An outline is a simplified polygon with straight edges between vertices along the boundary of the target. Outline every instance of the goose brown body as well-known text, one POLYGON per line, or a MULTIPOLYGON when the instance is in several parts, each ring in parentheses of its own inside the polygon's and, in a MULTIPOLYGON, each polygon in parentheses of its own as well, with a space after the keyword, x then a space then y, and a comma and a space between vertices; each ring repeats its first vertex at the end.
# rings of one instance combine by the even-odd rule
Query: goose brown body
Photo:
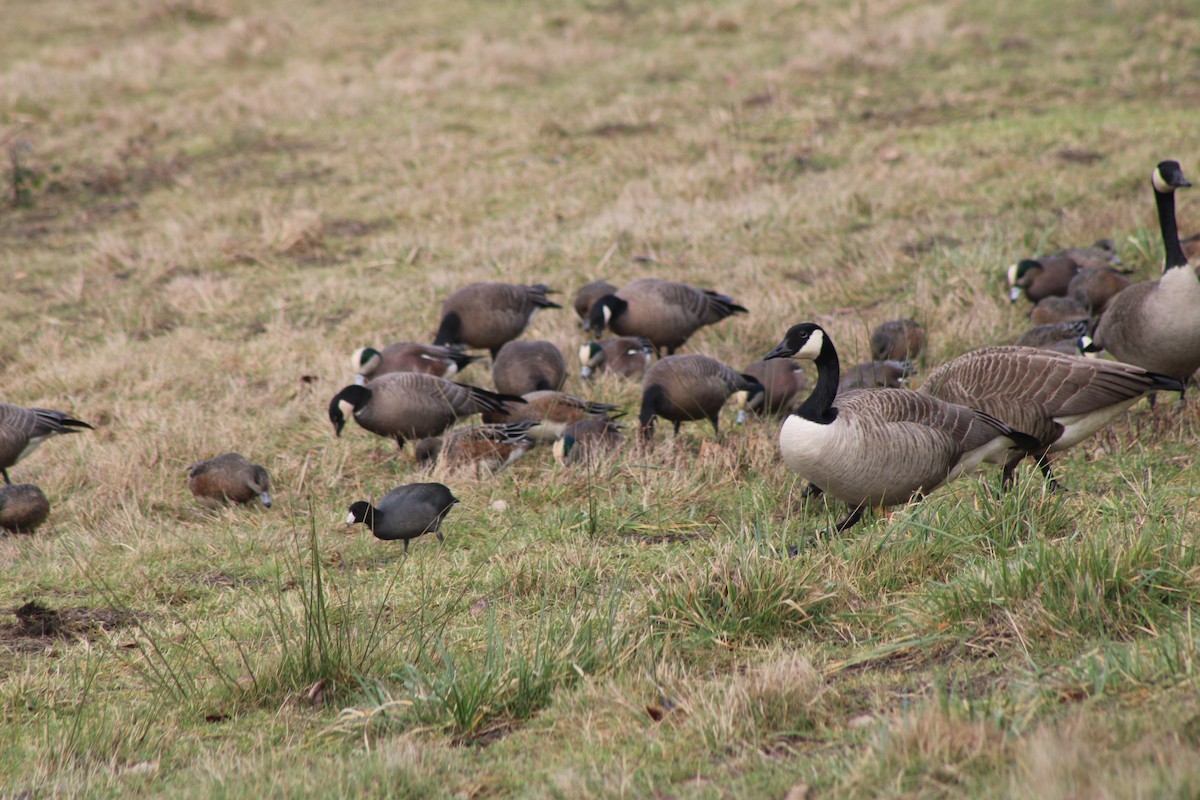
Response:
POLYGON ((1121 292, 1129 287, 1131 283, 1128 277, 1107 267, 1089 267, 1079 271, 1072 280, 1068 288, 1068 296, 1080 303, 1092 317, 1099 317, 1106 309, 1112 299, 1121 292))
POLYGON ((458 428, 447 432, 443 437, 425 439, 417 444, 415 451, 418 462, 427 464, 436 462, 439 471, 450 472, 472 469, 478 476, 495 474, 516 461, 535 445, 535 440, 528 434, 533 423, 526 421, 512 423, 475 425, 458 428))
POLYGON ((1005 479, 1011 479, 1012 469, 1026 454, 1039 457, 1073 447, 1116 418, 1144 395, 1160 389, 1177 389, 1179 383, 1133 365, 1067 355, 1031 347, 999 346, 968 352, 933 371, 922 386, 920 392, 982 410, 1037 439, 1036 447, 1009 455, 1005 460, 1005 479))
POLYGON ((751 376, 743 375, 715 359, 701 355, 666 356, 652 365, 644 374, 642 404, 639 418, 644 436, 648 439, 652 434, 654 417, 661 417, 673 423, 677 435, 682 422, 708 419, 715 431, 719 433, 719 412, 729 396, 738 391, 747 391, 756 394, 762 391, 762 386, 751 376))
POLYGON ((498 391, 503 394, 522 395, 530 392, 548 390, 557 391, 565 384, 567 370, 565 360, 557 346, 548 341, 530 341, 514 340, 503 345, 494 359, 492 370, 493 381, 498 391))
POLYGON ((653 359, 654 347, 647 339, 640 337, 610 337, 582 345, 579 352, 580 361, 582 365, 581 376, 586 379, 598 374, 608 371, 629 379, 640 379, 653 359))
POLYGON ((488 349, 494 358, 505 343, 519 337, 540 309, 562 307, 548 299, 549 288, 543 284, 525 285, 491 282, 478 282, 466 286, 454 292, 443 302, 441 321, 433 343, 439 345, 461 344, 470 347, 488 349))
POLYGON ((195 463, 189 469, 189 488, 198 501, 214 503, 232 502, 243 504, 259 498, 266 507, 272 506, 269 474, 263 466, 252 463, 239 453, 231 452, 195 463))
POLYGON ((730 297, 679 282, 648 278, 633 281, 615 293, 601 298, 593 305, 589 322, 590 329, 598 337, 605 327, 622 336, 645 337, 659 350, 672 353, 701 327, 717 323, 735 313, 745 313, 746 309, 735 303, 730 297))
POLYGON ((73 418, 61 411, 41 408, 28 408, 8 403, 0 403, 0 471, 6 483, 11 483, 7 470, 34 451, 43 441, 52 436, 77 432, 81 429, 92 429, 91 425, 73 418))
POLYGON ((901 388, 903 380, 911 374, 912 366, 906 362, 893 360, 864 362, 851 367, 842 374, 839 383, 839 391, 848 391, 854 389, 883 388, 901 388))
POLYGON ((1088 310, 1078 301, 1073 298, 1056 296, 1041 299, 1031 311, 1029 317, 1031 323, 1035 326, 1065 322, 1071 322, 1089 319, 1088 310))
POLYGON ((47 519, 50 511, 50 503, 40 488, 32 484, 11 484, 0 486, 0 528, 16 533, 31 533, 47 519))
POLYGON ((509 403, 525 402, 519 397, 500 394, 425 374, 400 372, 384 374, 362 386, 347 386, 332 399, 329 408, 329 418, 339 436, 348 410, 360 426, 377 435, 395 438, 401 447, 408 439, 421 439, 439 435, 458 419, 487 410, 502 414, 509 403))
POLYGON ((481 357, 467 354, 460 348, 409 342, 395 342, 379 350, 368 347, 359 349, 352 356, 352 368, 366 379, 393 372, 415 372, 450 378, 481 357))

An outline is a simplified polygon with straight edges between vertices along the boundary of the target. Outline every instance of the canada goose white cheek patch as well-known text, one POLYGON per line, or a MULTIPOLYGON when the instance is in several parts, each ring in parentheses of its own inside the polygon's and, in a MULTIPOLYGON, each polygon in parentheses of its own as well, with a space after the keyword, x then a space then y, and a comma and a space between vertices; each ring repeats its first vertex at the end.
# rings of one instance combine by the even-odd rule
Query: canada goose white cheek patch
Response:
POLYGON ((796 358, 814 360, 819 356, 824 344, 824 335, 820 330, 815 330, 810 335, 808 339, 795 355, 796 358))
POLYGON ((1015 285, 1017 278, 1017 272, 1018 266, 1015 262, 1009 268, 1007 272, 1008 285, 1014 289, 1016 289, 1015 285))
POLYGON ((1152 184, 1155 190, 1161 193, 1166 193, 1173 192, 1174 189, 1164 178, 1157 167, 1152 174, 1152 184))
POLYGON ((612 311, 606 304, 602 309, 604 324, 606 327, 610 324, 612 316, 612 311))
POLYGON ((590 366, 591 356, 591 345, 587 344, 581 346, 578 352, 578 358, 582 366, 590 366))
POLYGON ((341 400, 338 404, 338 407, 344 418, 348 418, 354 415, 355 411, 353 405, 349 402, 345 400, 341 400))

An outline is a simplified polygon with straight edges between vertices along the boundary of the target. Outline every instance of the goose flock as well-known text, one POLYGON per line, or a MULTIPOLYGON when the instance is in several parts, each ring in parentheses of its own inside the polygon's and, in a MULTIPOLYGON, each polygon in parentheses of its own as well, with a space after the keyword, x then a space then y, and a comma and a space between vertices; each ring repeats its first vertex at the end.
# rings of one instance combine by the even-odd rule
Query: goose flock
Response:
MULTIPOLYGON (((783 463, 810 483, 805 495, 828 494, 848 507, 836 530, 852 527, 868 509, 906 503, 990 462, 1002 470, 1002 486, 1010 486, 1018 463, 1032 457, 1052 488, 1056 487, 1050 456, 1075 446, 1120 416, 1141 398, 1162 390, 1181 393, 1200 366, 1200 281, 1188 255, 1200 256, 1200 236, 1180 241, 1175 218, 1175 190, 1189 186, 1177 161, 1162 161, 1150 177, 1166 256, 1160 279, 1131 284, 1110 241, 1020 261, 1009 269, 1010 300, 1029 299, 1033 326, 1012 345, 990 346, 965 353, 930 371, 918 389, 907 388, 925 344, 926 331, 911 318, 886 322, 871 334, 871 361, 842 370, 833 338, 815 322, 792 324, 776 347, 740 370, 706 355, 675 353, 703 328, 747 311, 732 296, 675 281, 644 277, 620 287, 598 279, 577 290, 572 306, 590 337, 577 351, 583 379, 604 373, 642 383, 636 447, 653 447, 656 419, 671 422, 677 435, 683 422, 707 421, 720 436, 719 411, 736 395, 739 424, 750 414, 785 417, 777 439, 783 463), (818 378, 812 388, 797 361, 814 361, 818 378), (1102 350, 1117 360, 1094 358, 1102 350)), ((367 432, 393 440, 402 451, 411 440, 417 462, 440 475, 493 475, 539 445, 550 445, 559 464, 593 461, 627 445, 621 408, 563 392, 569 366, 554 343, 519 339, 539 311, 561 309, 548 286, 482 282, 464 286, 446 297, 432 344, 406 341, 356 350, 351 359, 357 377, 329 400, 328 419, 339 437, 350 417, 367 432), (489 351, 494 390, 459 382, 460 373, 484 358, 469 349, 489 351), (457 422, 478 413, 483 422, 455 427, 457 422)), ((8 471, 51 436, 80 432, 92 426, 61 411, 0 403, 0 528, 30 533, 49 516, 45 493, 32 484, 13 484, 8 471)), ((347 524, 363 523, 380 539, 404 542, 432 532, 442 540, 441 525, 458 500, 444 483, 426 482, 397 487, 373 504, 361 500, 350 505, 347 524)), ((189 488, 202 503, 272 503, 268 471, 235 452, 192 464, 189 488)))

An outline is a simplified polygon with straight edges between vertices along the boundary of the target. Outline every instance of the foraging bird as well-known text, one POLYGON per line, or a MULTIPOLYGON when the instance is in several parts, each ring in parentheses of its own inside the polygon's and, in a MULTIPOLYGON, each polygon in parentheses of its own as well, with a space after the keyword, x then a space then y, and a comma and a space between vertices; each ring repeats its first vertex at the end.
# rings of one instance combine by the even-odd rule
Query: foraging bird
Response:
POLYGON ((633 281, 613 294, 606 295, 595 302, 590 313, 588 327, 597 339, 607 327, 620 336, 644 336, 658 349, 671 354, 701 327, 719 322, 735 313, 746 313, 747 309, 735 303, 730 297, 679 282, 646 278, 633 281))
POLYGON ((653 359, 654 347, 648 340, 642 337, 611 337, 581 345, 579 352, 579 359, 582 366, 581 377, 585 380, 608 370, 627 379, 640 379, 653 359))
POLYGON ((1106 350, 1119 360, 1177 379, 1184 384, 1200 366, 1200 281, 1195 270, 1189 267, 1179 239, 1175 213, 1175 189, 1190 186, 1176 161, 1163 161, 1156 166, 1151 179, 1165 252, 1164 272, 1160 280, 1137 283, 1116 295, 1100 319, 1093 336, 1092 348, 1106 350))
POLYGON ((1024 259, 1011 266, 1008 273, 1010 288, 1010 302, 1015 302, 1023 292, 1030 301, 1036 303, 1044 298, 1052 296, 1066 296, 1070 282, 1081 267, 1073 260, 1065 256, 1047 256, 1039 259, 1024 259))
POLYGON ((79 432, 79 429, 93 429, 91 425, 71 417, 62 411, 40 408, 28 408, 12 404, 0 402, 0 472, 8 485, 12 483, 7 470, 30 454, 48 438, 55 435, 79 432))
POLYGON ((520 336, 540 309, 562 307, 546 298, 552 291, 545 284, 525 285, 490 282, 480 282, 470 284, 454 292, 443 302, 441 319, 434 340, 435 345, 450 345, 461 344, 469 347, 489 349, 494 360, 503 344, 520 336))
POLYGON ((763 386, 763 391, 752 396, 748 391, 738 391, 736 398, 738 409, 736 424, 744 423, 748 410, 767 415, 783 415, 790 411, 796 403, 796 396, 807 387, 807 378, 799 365, 788 360, 775 359, 767 361, 760 359, 750 363, 745 369, 743 373, 756 379, 763 386))
POLYGON ((887 388, 900 388, 905 380, 915 372, 913 365, 907 361, 886 360, 866 362, 851 367, 842 374, 838 387, 838 391, 848 391, 854 389, 887 388))
POLYGON ((1088 333, 1090 326, 1089 320, 1074 320, 1076 321, 1045 324, 1036 326, 1026 331, 1013 344, 1017 346, 1030 347, 1051 350, 1069 355, 1081 355, 1079 344, 1080 338, 1088 333))
POLYGON ((882 323, 871 333, 870 342, 873 361, 911 361, 917 358, 923 350, 926 336, 923 327, 913 319, 898 319, 882 323))
POLYGON ((1122 291, 1130 286, 1130 279, 1108 267, 1090 267, 1080 270, 1072 279, 1068 288, 1068 296, 1080 303, 1092 317, 1099 317, 1106 309, 1111 300, 1122 291))
POLYGON ((15 533, 31 533, 48 518, 50 507, 49 501, 40 488, 32 484, 9 484, 0 487, 0 527, 15 533))
POLYGON ((417 483, 400 486, 388 493, 374 505, 364 501, 355 502, 349 508, 346 524, 363 523, 381 540, 403 540, 404 553, 408 552, 409 541, 426 533, 435 532, 439 542, 445 542, 440 527, 446 515, 459 501, 444 484, 437 483, 417 483))
POLYGON ((188 485, 195 498, 201 502, 214 503, 232 502, 240 504, 247 503, 257 498, 268 508, 272 506, 272 499, 270 495, 270 476, 262 465, 253 464, 240 453, 231 452, 192 464, 189 469, 188 485))
POLYGON ((715 430, 719 435, 719 413, 727 398, 735 392, 744 390, 753 395, 763 391, 762 385, 752 376, 742 374, 715 359, 701 355, 666 356, 648 368, 643 378, 642 404, 639 419, 644 440, 652 439, 655 417, 661 417, 674 423, 674 430, 677 436, 682 422, 708 419, 715 430))
POLYGON ((838 391, 840 367, 835 347, 824 330, 812 322, 790 327, 783 341, 767 355, 767 359, 791 357, 814 360, 818 373, 817 385, 801 406, 786 419, 780 433, 781 453, 789 468, 849 506, 849 514, 835 526, 839 533, 858 522, 868 505, 891 505, 908 501, 918 494, 927 494, 964 473, 974 470, 984 461, 1033 440, 986 413, 906 389, 838 391))
POLYGON ((1089 319, 1088 310, 1078 301, 1070 297, 1063 297, 1054 296, 1041 299, 1030 312, 1029 317, 1031 324, 1036 326, 1040 325, 1085 320, 1089 319))
POLYGON ((599 298, 618 292, 618 287, 606 281, 598 279, 587 283, 578 290, 573 301, 573 307, 581 322, 581 326, 586 326, 593 305, 599 298))
POLYGON ((439 435, 459 418, 484 411, 504 413, 508 403, 525 403, 521 397, 500 394, 426 374, 399 372, 380 376, 363 385, 348 385, 333 397, 328 408, 328 415, 337 436, 341 435, 347 414, 351 414, 360 426, 377 435, 394 438, 401 449, 407 439, 421 439, 439 435))
POLYGON ((565 384, 567 370, 565 360, 557 346, 548 341, 532 341, 514 340, 503 345, 494 359, 492 367, 492 377, 497 391, 503 394, 520 395, 536 391, 557 391, 565 384))
POLYGON ((623 426, 608 418, 598 416, 571 423, 565 427, 560 438, 554 442, 553 451, 556 461, 561 465, 580 462, 591 462, 602 453, 617 449, 624 441, 623 426))
POLYGON ((1179 381, 1128 364, 1061 354, 1049 350, 1012 346, 994 346, 968 352, 932 371, 922 386, 920 392, 983 411, 1036 439, 1036 446, 1013 451, 1004 458, 1003 484, 1010 485, 1016 465, 1027 456, 1034 457, 1051 485, 1055 485, 1048 455, 1073 447, 1119 416, 1142 396, 1158 390, 1182 390, 1179 381))
POLYGON ((434 463, 443 471, 455 471, 470 467, 478 476, 497 473, 517 460, 536 444, 528 432, 534 422, 526 420, 518 422, 466 426, 449 431, 443 437, 422 439, 415 447, 416 461, 428 465, 434 463))
POLYGON ((482 416, 484 423, 498 423, 505 419, 510 422, 529 421, 529 433, 535 440, 548 442, 557 439, 568 425, 594 417, 608 418, 619 410, 618 406, 590 401, 562 392, 544 390, 527 393, 523 397, 525 404, 509 406, 507 418, 488 410, 482 416))
POLYGON ((352 367, 364 383, 373 377, 392 372, 415 372, 450 378, 475 361, 480 360, 481 356, 469 355, 461 347, 447 347, 410 342, 397 342, 378 350, 372 347, 359 348, 351 357, 352 367))

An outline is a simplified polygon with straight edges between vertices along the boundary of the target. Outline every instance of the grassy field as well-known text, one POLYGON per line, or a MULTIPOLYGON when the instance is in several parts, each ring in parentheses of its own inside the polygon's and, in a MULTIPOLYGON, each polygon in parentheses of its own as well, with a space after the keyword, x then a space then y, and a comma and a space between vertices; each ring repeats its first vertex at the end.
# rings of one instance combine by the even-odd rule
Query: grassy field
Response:
MULTIPOLYGON (((833 539, 820 533, 843 509, 805 503, 776 451, 777 422, 724 423, 722 440, 700 424, 590 468, 558 469, 544 447, 492 480, 457 477, 444 547, 424 536, 408 554, 342 522, 349 504, 421 477, 410 456, 352 424, 336 439, 325 413, 329 397, 351 380, 348 355, 359 346, 433 337, 441 297, 473 279, 545 282, 569 294, 590 278, 672 277, 728 292, 751 312, 700 332, 686 347, 741 367, 769 350, 793 322, 820 321, 849 363, 867 357, 867 333, 880 320, 913 315, 930 331, 927 368, 969 348, 1016 337, 1027 307, 1006 303, 1004 269, 1016 258, 1109 236, 1142 278, 1162 265, 1148 174, 1159 159, 1176 157, 1194 181, 1200 80, 1200 11, 1193 2, 723 1, 305 3, 143 0, 126 3, 6 2, 0 27, 0 142, 4 148, 0 233, 0 399, 67 410, 97 429, 50 442, 10 473, 47 491, 53 516, 36 535, 0 538, 0 796, 721 797, 1195 797, 1200 791, 1198 408, 1143 407, 1060 462, 1061 496, 1024 467, 1014 493, 997 498, 998 473, 968 480, 833 539), (269 468, 276 507, 202 510, 186 489, 188 464, 234 448, 269 468)), ((572 312, 541 313, 528 333, 574 353, 581 338, 572 312)), ((637 411, 638 387, 609 377, 585 388, 574 376, 566 388, 637 411)), ((1200 229, 1200 189, 1179 194, 1182 233, 1200 229)), ((486 365, 472 365, 462 379, 490 386, 486 365)))

